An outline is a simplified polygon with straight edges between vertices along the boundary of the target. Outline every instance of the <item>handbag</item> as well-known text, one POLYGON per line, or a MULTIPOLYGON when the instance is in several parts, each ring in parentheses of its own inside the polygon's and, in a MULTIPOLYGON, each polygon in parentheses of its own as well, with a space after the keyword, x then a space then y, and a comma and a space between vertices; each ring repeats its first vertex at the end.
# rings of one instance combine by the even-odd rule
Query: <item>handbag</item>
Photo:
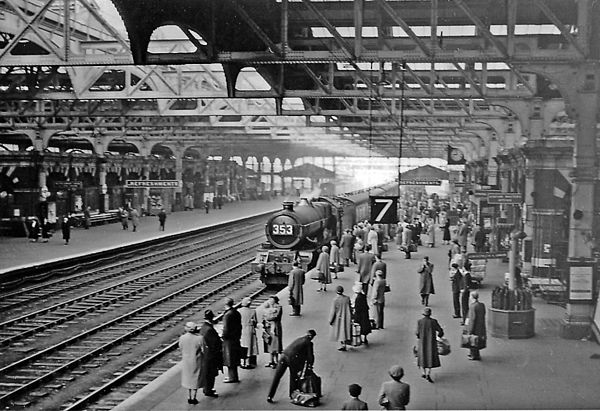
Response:
POLYGON ((437 346, 438 354, 443 356, 448 355, 451 351, 451 347, 449 342, 446 338, 442 337, 437 337, 437 346))
POLYGON ((386 283, 385 285, 384 292, 391 292, 391 290, 390 285, 386 283))
POLYGON ((320 274, 316 267, 308 271, 309 278, 315 280, 319 280, 320 278, 320 274))

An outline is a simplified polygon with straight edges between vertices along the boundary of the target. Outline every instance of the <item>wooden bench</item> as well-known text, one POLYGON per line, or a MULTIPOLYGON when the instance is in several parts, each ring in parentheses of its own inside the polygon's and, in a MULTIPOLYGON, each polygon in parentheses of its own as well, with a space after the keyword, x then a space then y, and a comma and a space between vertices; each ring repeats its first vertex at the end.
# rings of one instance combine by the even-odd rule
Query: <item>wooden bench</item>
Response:
MULTIPOLYGON (((119 212, 115 210, 102 213, 92 213, 90 216, 90 226, 103 225, 108 223, 112 223, 119 222, 120 220, 119 212)), ((74 222, 73 227, 85 227, 85 221, 83 213, 71 214, 74 222)))

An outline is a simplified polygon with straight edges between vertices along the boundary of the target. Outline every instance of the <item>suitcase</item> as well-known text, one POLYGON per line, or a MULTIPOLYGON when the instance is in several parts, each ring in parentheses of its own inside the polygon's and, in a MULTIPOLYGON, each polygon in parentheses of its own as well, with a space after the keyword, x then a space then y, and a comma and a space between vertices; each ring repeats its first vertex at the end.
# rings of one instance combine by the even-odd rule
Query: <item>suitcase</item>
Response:
POLYGON ((321 378, 314 373, 311 369, 307 369, 304 373, 303 377, 300 380, 300 390, 304 393, 311 393, 315 394, 317 398, 321 398, 321 378))
POLYGON ((362 345, 362 341, 360 332, 361 330, 360 324, 354 323, 352 325, 352 338, 351 342, 352 346, 358 346, 362 345))

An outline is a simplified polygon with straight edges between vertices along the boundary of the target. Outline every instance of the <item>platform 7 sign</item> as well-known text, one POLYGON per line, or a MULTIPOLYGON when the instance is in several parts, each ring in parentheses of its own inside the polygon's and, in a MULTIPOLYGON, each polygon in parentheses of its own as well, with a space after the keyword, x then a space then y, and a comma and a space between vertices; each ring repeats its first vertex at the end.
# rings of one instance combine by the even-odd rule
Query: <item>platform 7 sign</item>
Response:
POLYGON ((397 213, 398 196, 370 196, 370 219, 371 223, 395 224, 398 220, 397 213))

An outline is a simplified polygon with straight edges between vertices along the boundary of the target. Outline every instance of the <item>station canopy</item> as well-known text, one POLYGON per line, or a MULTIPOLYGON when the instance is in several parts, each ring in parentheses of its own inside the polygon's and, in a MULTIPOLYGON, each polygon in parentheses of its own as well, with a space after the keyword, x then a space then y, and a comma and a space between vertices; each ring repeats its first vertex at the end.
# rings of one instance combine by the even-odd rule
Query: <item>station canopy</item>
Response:
POLYGON ((401 176, 402 180, 449 180, 449 173, 441 169, 429 165, 425 165, 405 172, 401 176))
POLYGON ((335 178, 335 173, 327 169, 310 164, 302 164, 302 165, 285 170, 280 173, 281 177, 304 178, 320 179, 331 178, 335 178))

